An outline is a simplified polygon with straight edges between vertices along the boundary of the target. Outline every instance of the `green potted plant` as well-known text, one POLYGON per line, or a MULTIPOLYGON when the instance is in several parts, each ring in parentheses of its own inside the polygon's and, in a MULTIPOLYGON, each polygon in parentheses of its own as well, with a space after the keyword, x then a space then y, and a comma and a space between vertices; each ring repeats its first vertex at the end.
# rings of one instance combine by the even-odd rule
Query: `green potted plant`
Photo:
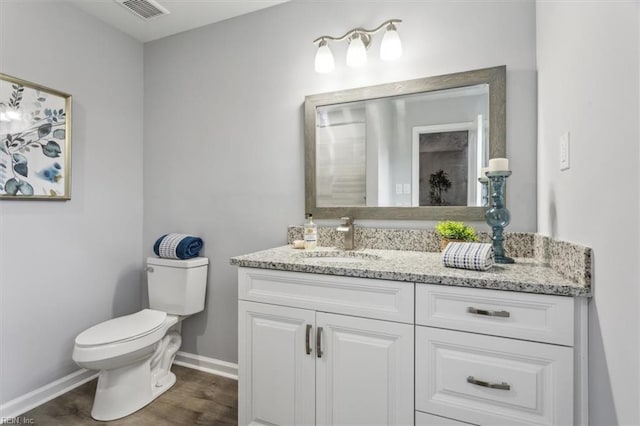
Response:
POLYGON ((464 242, 473 242, 478 240, 475 230, 470 226, 466 225, 462 222, 450 221, 443 221, 436 224, 436 232, 441 238, 441 250, 444 250, 449 242, 453 241, 464 242))

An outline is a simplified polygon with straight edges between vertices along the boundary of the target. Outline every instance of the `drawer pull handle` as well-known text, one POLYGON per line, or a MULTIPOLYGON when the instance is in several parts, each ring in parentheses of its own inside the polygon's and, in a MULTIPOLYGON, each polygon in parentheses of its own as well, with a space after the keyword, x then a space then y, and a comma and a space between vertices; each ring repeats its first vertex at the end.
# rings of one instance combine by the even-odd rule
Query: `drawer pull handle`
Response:
POLYGON ((321 349, 321 339, 323 328, 321 327, 317 327, 316 334, 316 346, 317 358, 321 358, 323 353, 321 349))
POLYGON ((504 382, 500 383, 492 383, 475 379, 472 375, 467 377, 467 382, 475 385, 489 388, 493 389, 506 390, 510 390, 510 385, 504 382))
POLYGON ((306 353, 307 355, 311 354, 312 348, 310 342, 310 337, 312 326, 313 325, 307 324, 306 327, 306 337, 305 341, 306 345, 306 353))
POLYGON ((467 311, 472 314, 489 316, 498 317, 502 317, 506 318, 510 317, 510 312, 502 310, 503 311, 498 311, 479 309, 471 307, 468 307, 467 311))

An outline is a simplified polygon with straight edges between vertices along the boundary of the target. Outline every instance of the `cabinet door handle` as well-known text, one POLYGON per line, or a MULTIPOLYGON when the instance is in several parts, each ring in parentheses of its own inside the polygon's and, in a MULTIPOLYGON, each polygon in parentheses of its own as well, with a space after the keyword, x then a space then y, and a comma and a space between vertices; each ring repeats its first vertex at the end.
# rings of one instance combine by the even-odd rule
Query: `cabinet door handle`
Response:
POLYGON ((472 314, 489 316, 498 317, 503 317, 507 318, 510 317, 510 312, 502 310, 502 311, 485 310, 472 307, 468 307, 467 311, 472 314))
POLYGON ((307 324, 306 327, 306 336, 305 340, 306 348, 306 353, 307 355, 311 354, 312 348, 310 342, 310 337, 312 326, 313 325, 307 324))
POLYGON ((317 327, 316 334, 316 346, 317 358, 321 358, 323 353, 321 347, 321 337, 323 329, 322 327, 317 327))
POLYGON ((492 383, 480 380, 475 379, 472 375, 467 377, 467 382, 475 385, 489 388, 493 389, 506 390, 510 390, 510 385, 504 382, 500 383, 492 383))

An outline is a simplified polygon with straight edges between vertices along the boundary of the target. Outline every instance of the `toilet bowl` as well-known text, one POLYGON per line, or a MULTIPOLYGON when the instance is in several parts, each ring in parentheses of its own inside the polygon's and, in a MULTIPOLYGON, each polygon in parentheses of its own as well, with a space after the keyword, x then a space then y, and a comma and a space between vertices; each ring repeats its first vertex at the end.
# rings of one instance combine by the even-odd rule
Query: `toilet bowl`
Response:
POLYGON ((185 261, 149 258, 147 264, 151 309, 144 309, 136 313, 105 321, 84 331, 77 336, 73 351, 73 359, 80 367, 100 371, 91 415, 94 419, 104 421, 114 420, 131 414, 148 404, 167 390, 175 383, 176 379, 170 368, 181 343, 180 329, 182 320, 192 314, 203 310, 208 258, 198 258, 185 261))

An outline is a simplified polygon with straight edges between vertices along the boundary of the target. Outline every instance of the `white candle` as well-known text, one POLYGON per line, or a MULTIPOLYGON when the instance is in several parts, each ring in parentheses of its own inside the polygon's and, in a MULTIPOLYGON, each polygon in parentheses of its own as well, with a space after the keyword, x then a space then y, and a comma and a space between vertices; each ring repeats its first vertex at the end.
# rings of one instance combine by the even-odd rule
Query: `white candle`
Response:
POLYGON ((480 177, 485 178, 486 178, 486 174, 489 170, 489 168, 487 167, 483 167, 482 169, 481 167, 480 177))
POLYGON ((494 158, 489 160, 489 172, 508 171, 509 169, 509 160, 506 158, 494 158))

